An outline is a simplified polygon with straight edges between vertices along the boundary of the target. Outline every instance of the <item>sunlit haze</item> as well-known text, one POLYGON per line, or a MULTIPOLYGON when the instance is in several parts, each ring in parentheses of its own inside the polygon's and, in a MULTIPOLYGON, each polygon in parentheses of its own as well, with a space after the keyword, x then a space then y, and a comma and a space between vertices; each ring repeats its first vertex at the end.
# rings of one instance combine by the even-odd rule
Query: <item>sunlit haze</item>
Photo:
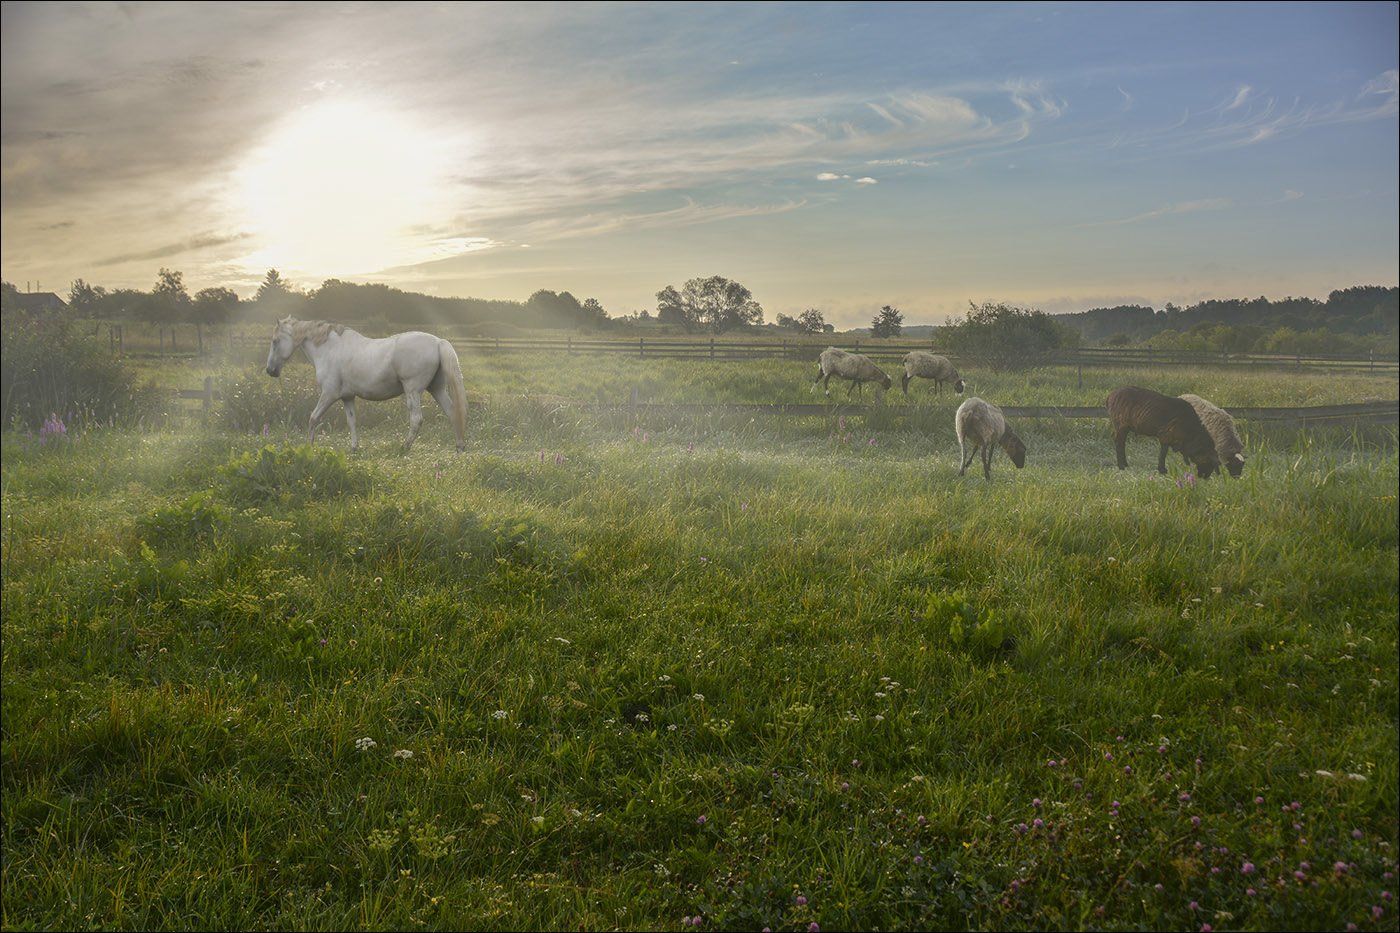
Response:
POLYGON ((865 322, 880 304, 899 304, 910 323, 939 321, 974 300, 1003 298, 1062 312, 1118 302, 1187 303, 1207 297, 1315 295, 1356 284, 1397 281, 1397 5, 708 5, 4 4, 3 22, 3 277, 63 292, 77 276, 110 287, 150 287, 159 266, 182 269, 191 286, 226 285, 248 295, 269 266, 305 288, 332 276, 442 295, 522 299, 540 287, 597 296, 612 315, 654 306, 658 288, 714 273, 742 281, 772 316, 817 306, 841 327, 865 322))

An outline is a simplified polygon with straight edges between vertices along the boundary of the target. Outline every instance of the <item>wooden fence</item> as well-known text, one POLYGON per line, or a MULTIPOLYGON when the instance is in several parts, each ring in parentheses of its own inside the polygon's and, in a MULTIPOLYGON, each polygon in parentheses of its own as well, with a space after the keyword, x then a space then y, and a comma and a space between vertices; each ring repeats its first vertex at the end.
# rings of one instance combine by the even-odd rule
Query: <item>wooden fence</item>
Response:
MULTIPOLYGON (((615 404, 577 401, 548 396, 551 403, 573 410, 672 415, 742 414, 811 417, 869 414, 877 410, 896 417, 927 411, 928 405, 887 405, 824 403, 663 403, 641 402, 634 388, 629 400, 615 404)), ((1228 412, 1235 418, 1248 421, 1269 422, 1301 427, 1333 424, 1400 423, 1400 401, 1378 401, 1352 404, 1296 407, 1231 407, 1228 412)), ((1106 419, 1104 406, 1025 406, 1003 405, 1000 409, 1009 417, 1024 419, 1106 419)), ((179 399, 200 401, 200 408, 186 411, 207 424, 215 402, 222 400, 223 394, 214 388, 212 377, 206 377, 202 388, 178 390, 179 399)), ((468 402, 472 407, 483 408, 489 401, 468 402)))
MULTIPOLYGON (((961 365, 974 368, 990 361, 939 350, 932 342, 889 341, 829 336, 742 339, 698 336, 624 338, 595 336, 482 337, 453 335, 449 329, 443 331, 462 355, 509 353, 633 356, 639 359, 672 359, 727 361, 769 359, 814 361, 824 347, 833 346, 867 355, 883 362, 896 362, 913 349, 943 352, 961 365)), ((1215 366, 1250 369, 1318 370, 1333 373, 1371 374, 1400 377, 1400 356, 1371 354, 1364 357, 1330 354, 1243 354, 1127 348, 1087 347, 1043 352, 1017 358, 1020 365, 1136 368, 1140 367, 1215 366)), ((234 327, 198 329, 191 326, 177 339, 175 326, 133 326, 117 323, 105 326, 112 353, 138 356, 183 357, 222 354, 243 359, 260 358, 268 346, 268 331, 234 327)))

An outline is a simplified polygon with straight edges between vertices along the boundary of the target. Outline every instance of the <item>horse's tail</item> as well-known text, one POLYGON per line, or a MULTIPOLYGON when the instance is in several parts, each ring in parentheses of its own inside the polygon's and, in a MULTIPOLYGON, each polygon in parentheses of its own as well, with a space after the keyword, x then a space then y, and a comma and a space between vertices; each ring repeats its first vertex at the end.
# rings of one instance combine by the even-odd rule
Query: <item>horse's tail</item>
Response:
POLYGON ((460 453, 465 450, 466 422, 466 409, 467 405, 462 372, 458 355, 450 342, 445 339, 439 339, 440 369, 447 385, 447 390, 452 400, 453 408, 454 429, 457 437, 457 449, 460 453))

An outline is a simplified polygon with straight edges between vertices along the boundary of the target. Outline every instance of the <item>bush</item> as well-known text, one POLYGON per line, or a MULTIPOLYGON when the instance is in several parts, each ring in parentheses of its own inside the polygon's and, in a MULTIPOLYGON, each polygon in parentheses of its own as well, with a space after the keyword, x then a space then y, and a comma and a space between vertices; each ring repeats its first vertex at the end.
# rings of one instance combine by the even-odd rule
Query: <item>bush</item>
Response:
POLYGON ((238 506, 255 506, 268 504, 297 505, 349 495, 368 493, 372 486, 372 475, 362 467, 350 463, 344 455, 332 450, 307 446, 281 449, 269 446, 234 459, 222 468, 227 499, 238 506))
POLYGON ((159 508, 139 518, 136 524, 136 530, 143 541, 159 546, 202 540, 213 536, 215 532, 227 527, 230 518, 228 510, 216 503, 210 490, 191 495, 179 504, 159 508))
POLYGON ((15 308, 6 308, 0 318, 3 340, 0 344, 0 403, 4 427, 38 429, 52 414, 69 428, 100 423, 129 424, 157 410, 158 394, 153 386, 141 385, 121 362, 111 357, 96 339, 83 336, 67 315, 36 317, 15 308))
POLYGON ((937 333, 940 344, 956 355, 999 368, 1008 368, 1035 365, 1044 352, 1053 349, 1077 346, 1079 341, 1078 333, 1043 311, 1022 308, 1000 303, 987 302, 981 305, 972 304, 964 320, 943 326, 937 333))

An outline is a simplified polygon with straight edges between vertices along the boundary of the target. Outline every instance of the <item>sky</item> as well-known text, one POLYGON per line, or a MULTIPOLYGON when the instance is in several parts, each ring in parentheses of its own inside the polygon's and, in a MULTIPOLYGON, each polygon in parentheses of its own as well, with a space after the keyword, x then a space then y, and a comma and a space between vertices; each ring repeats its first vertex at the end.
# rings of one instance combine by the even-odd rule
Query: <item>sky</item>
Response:
POLYGON ((599 298, 612 315, 655 307, 655 292, 695 276, 723 275, 749 286, 769 317, 815 307, 840 326, 864 325, 884 303, 902 308, 907 323, 940 322, 978 300, 1004 300, 1060 312, 1121 303, 1188 304, 1202 298, 1313 295, 1356 284, 1395 285, 1400 275, 1397 127, 1397 4, 697 4, 223 4, 4 3, 0 43, 0 272, 8 282, 64 293, 75 277, 110 287, 151 287, 161 266, 183 270, 191 290, 220 284, 249 295, 270 266, 304 288, 328 278, 383 283, 432 294, 521 300, 540 287, 599 298))

